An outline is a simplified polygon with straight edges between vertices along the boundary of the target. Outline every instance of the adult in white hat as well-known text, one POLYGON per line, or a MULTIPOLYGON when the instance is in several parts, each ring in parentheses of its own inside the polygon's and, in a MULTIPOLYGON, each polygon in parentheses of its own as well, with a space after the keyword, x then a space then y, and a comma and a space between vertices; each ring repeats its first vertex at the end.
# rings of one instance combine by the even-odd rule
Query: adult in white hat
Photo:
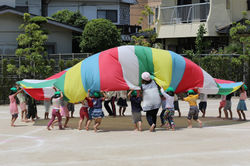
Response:
POLYGON ((155 130, 156 125, 157 115, 159 109, 161 105, 161 100, 159 92, 159 87, 154 80, 151 79, 150 74, 151 73, 145 72, 141 75, 142 80, 142 84, 141 88, 143 93, 143 102, 142 107, 144 112, 146 112, 146 117, 148 122, 150 126, 150 130, 151 132, 155 130))

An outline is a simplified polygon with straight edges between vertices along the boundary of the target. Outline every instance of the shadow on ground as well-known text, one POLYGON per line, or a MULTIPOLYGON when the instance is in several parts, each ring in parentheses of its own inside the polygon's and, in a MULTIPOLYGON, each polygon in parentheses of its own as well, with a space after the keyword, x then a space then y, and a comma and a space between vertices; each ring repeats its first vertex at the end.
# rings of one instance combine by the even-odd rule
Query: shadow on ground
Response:
MULTIPOLYGON (((101 129, 105 131, 130 131, 134 129, 131 116, 119 117, 107 117, 103 118, 100 128, 101 129)), ((214 117, 207 117, 205 118, 201 118, 199 119, 203 122, 203 126, 206 127, 220 126, 227 125, 231 125, 243 123, 248 122, 246 121, 228 120, 216 118, 214 117)), ((176 125, 176 129, 179 130, 187 127, 187 118, 185 117, 175 117, 174 120, 176 125)), ((68 124, 69 128, 76 129, 78 126, 79 118, 71 118, 68 124)), ((34 125, 37 126, 45 126, 47 125, 49 120, 46 120, 40 119, 35 121, 34 125)), ((146 119, 145 115, 142 118, 143 124, 142 122, 143 130, 148 130, 149 126, 146 120, 146 119)), ((157 127, 161 126, 160 122, 160 118, 158 116, 157 121, 157 127)), ((198 127, 198 125, 194 120, 193 123, 193 127, 198 127)), ((94 123, 92 121, 90 128, 90 129, 94 129, 92 127, 94 123)), ((64 120, 63 118, 63 122, 64 124, 64 120)))

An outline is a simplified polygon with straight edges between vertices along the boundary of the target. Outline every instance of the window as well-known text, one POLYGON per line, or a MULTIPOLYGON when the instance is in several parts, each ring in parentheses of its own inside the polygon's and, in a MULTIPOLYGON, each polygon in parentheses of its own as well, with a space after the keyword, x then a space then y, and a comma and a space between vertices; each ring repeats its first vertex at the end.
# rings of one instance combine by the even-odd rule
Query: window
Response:
POLYGON ((117 23, 118 22, 117 17, 117 10, 97 10, 97 18, 102 18, 107 19, 114 23, 117 23))
POLYGON ((159 8, 157 8, 159 7, 155 8, 155 19, 157 22, 158 16, 159 8))

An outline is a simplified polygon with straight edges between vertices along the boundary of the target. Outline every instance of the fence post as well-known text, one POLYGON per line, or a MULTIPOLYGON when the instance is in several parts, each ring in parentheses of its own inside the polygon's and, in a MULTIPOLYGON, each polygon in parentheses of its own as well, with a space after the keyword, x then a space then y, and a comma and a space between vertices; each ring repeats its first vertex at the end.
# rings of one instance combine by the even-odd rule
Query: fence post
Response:
POLYGON ((72 53, 72 60, 74 60, 74 53, 72 53))

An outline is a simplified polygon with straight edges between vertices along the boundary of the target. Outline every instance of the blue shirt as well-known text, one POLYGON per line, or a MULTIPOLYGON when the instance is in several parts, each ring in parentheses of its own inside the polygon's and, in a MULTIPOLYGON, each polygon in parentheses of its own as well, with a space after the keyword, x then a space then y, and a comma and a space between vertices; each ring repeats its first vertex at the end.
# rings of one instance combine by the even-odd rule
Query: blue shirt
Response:
POLYGON ((93 103, 93 107, 94 109, 98 109, 102 108, 102 98, 94 98, 92 99, 93 103))
POLYGON ((142 99, 141 97, 131 96, 130 100, 131 102, 132 112, 138 112, 142 111, 141 103, 142 99))

